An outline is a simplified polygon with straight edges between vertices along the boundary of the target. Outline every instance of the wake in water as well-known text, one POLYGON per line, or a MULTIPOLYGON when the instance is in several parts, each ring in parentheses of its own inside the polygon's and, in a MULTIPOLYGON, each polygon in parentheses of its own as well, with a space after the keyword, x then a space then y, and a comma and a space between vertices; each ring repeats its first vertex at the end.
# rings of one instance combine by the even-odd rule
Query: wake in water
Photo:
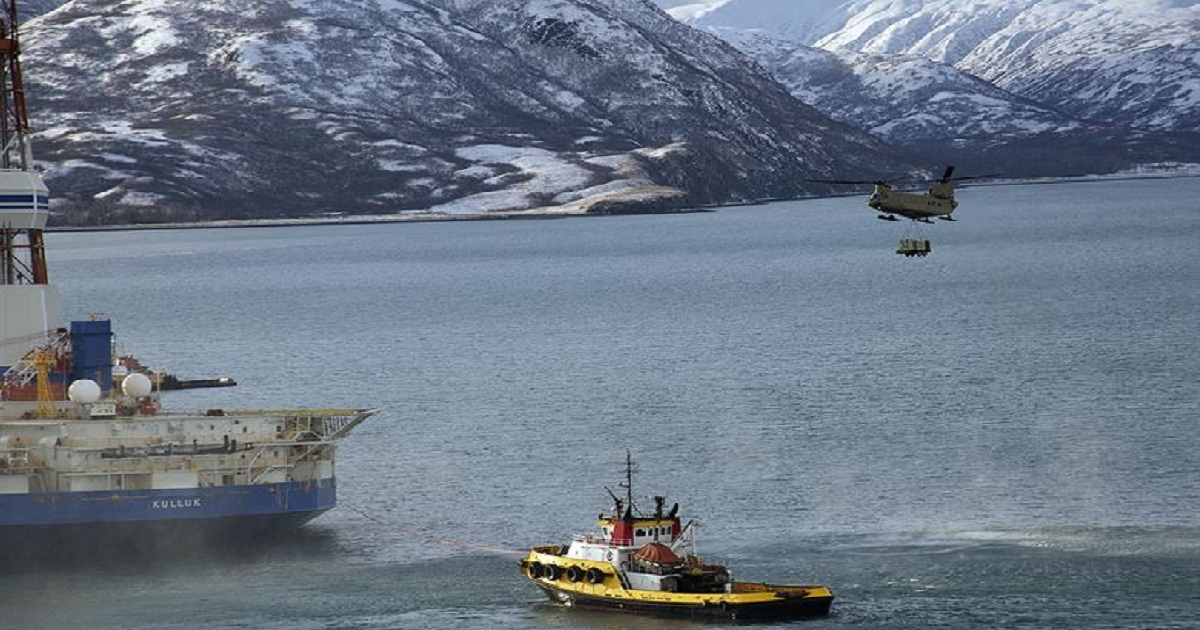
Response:
POLYGON ((1102 556, 1166 557, 1200 559, 1200 527, 1063 526, 1025 529, 966 530, 929 530, 901 533, 859 534, 829 542, 843 552, 850 553, 897 555, 910 554, 924 555, 960 552, 988 548, 1024 548, 1102 556))

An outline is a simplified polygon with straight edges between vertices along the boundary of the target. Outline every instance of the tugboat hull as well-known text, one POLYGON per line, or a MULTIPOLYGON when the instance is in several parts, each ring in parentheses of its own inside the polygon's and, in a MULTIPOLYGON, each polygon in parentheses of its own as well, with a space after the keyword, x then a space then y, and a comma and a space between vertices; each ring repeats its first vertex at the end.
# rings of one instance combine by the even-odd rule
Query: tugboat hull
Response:
POLYGON ((770 620, 793 619, 823 616, 829 613, 833 599, 833 595, 822 595, 749 602, 726 601, 711 603, 678 603, 643 600, 635 598, 612 598, 559 589, 543 583, 536 584, 553 602, 563 605, 598 610, 609 610, 668 617, 685 618, 743 620, 770 620))
POLYGON ((780 585, 755 582, 733 582, 701 592, 631 589, 630 575, 605 562, 574 559, 561 555, 562 547, 536 547, 521 563, 523 575, 544 592, 552 602, 574 607, 621 611, 675 617, 721 619, 790 619, 824 615, 828 613, 834 597, 828 587, 821 585, 780 585))
POLYGON ((628 491, 624 499, 609 491, 614 501, 613 511, 598 516, 599 533, 576 535, 569 544, 535 546, 519 563, 523 575, 555 602, 567 606, 677 617, 737 620, 801 618, 828 614, 834 596, 827 586, 811 584, 773 584, 735 580, 725 564, 704 562, 695 552, 694 520, 683 527, 676 504, 667 511, 665 496, 653 496, 654 510, 648 514, 635 509, 633 498, 633 460, 627 449, 622 487, 628 491))

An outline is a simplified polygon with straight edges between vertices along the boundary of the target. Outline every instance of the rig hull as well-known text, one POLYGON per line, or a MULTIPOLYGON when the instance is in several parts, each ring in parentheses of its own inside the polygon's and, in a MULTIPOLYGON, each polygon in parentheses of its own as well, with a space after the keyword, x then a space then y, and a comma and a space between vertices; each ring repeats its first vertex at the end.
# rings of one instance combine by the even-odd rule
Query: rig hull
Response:
POLYGON ((217 546, 255 541, 281 535, 335 507, 337 487, 334 462, 337 441, 372 414, 373 410, 297 410, 185 415, 117 416, 85 420, 64 418, 0 420, 0 557, 59 556, 78 553, 111 555, 217 546))
POLYGON ((7 535, 56 527, 91 526, 107 523, 132 525, 157 522, 183 525, 209 520, 280 517, 303 517, 305 521, 335 506, 336 492, 333 478, 311 482, 294 482, 205 488, 33 493, 20 495, 0 495, 0 535, 5 542, 13 540, 7 535))
POLYGON ((103 492, 61 492, 0 497, 0 539, 5 541, 0 558, 59 556, 66 554, 95 556, 156 554, 237 546, 271 539, 301 526, 336 505, 334 480, 314 484, 297 482, 243 487, 199 488, 194 491, 154 490, 103 492))

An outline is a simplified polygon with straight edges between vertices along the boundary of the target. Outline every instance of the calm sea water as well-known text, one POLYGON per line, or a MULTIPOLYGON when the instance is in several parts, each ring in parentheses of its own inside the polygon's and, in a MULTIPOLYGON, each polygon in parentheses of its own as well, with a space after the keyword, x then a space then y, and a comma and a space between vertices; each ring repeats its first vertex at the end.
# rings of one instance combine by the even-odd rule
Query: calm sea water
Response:
POLYGON ((83 629, 701 628, 709 626, 551 607, 516 571, 517 550, 590 529, 627 446, 639 461, 638 494, 665 492, 701 521, 701 551, 730 563, 742 578, 828 582, 839 598, 831 617, 794 624, 806 628, 1200 628, 1200 399, 1200 179, 965 188, 958 223, 923 226, 935 249, 928 259, 903 259, 892 252, 908 226, 874 220, 859 197, 723 209, 713 213, 562 220, 51 234, 50 269, 73 316, 101 312, 113 318, 121 347, 184 377, 234 376, 239 388, 169 394, 174 407, 381 406, 384 410, 342 444, 339 462, 341 506, 289 540, 246 554, 210 553, 140 561, 9 567, 0 576, 0 629, 83 629))

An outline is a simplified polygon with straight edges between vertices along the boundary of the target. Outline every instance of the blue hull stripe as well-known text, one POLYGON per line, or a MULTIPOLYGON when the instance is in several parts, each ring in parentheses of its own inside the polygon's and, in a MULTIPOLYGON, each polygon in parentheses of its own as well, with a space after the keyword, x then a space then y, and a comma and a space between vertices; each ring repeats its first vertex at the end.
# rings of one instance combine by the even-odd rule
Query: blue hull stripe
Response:
POLYGON ((259 485, 203 487, 193 489, 62 492, 0 495, 0 530, 66 525, 154 522, 164 521, 183 522, 281 516, 295 516, 302 522, 305 514, 316 515, 336 505, 336 484, 332 479, 317 482, 291 482, 259 485))

